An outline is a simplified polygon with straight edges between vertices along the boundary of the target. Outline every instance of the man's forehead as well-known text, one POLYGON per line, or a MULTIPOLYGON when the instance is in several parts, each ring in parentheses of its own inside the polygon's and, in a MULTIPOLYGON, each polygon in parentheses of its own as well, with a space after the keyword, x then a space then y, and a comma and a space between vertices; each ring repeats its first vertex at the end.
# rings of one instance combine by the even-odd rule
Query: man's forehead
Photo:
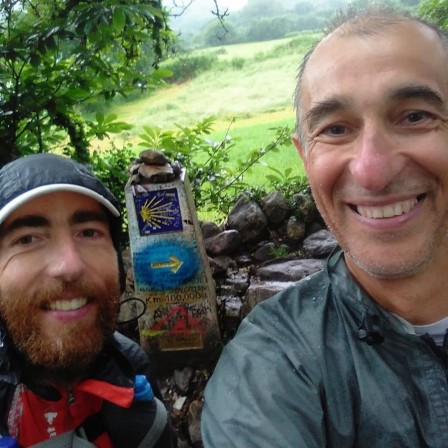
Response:
MULTIPOLYGON (((419 22, 404 18, 401 20, 393 22, 385 22, 380 18, 368 17, 359 21, 348 22, 337 28, 321 40, 310 57, 307 66, 311 65, 316 58, 317 60, 321 52, 325 52, 330 48, 335 48, 340 47, 342 50, 346 44, 363 46, 366 41, 373 40, 387 40, 392 37, 406 43, 411 35, 431 41, 440 41, 439 37, 435 31, 429 27, 419 22)), ((331 54, 326 54, 326 58, 331 57, 331 54)), ((432 57, 429 53, 428 57, 432 57)))
POLYGON ((310 85, 320 84, 319 93, 324 88, 327 82, 332 82, 340 76, 344 76, 355 73, 376 57, 381 66, 377 66, 371 73, 372 83, 375 83, 375 76, 381 70, 395 68, 398 59, 402 60, 407 59, 407 63, 411 62, 422 67, 434 66, 438 70, 443 69, 443 76, 445 77, 445 65, 438 64, 441 58, 446 59, 447 54, 446 47, 434 30, 418 22, 407 20, 383 28, 380 33, 360 33, 358 28, 351 24, 346 24, 332 32, 321 41, 310 56, 303 73, 301 91, 302 96, 307 96, 310 85))

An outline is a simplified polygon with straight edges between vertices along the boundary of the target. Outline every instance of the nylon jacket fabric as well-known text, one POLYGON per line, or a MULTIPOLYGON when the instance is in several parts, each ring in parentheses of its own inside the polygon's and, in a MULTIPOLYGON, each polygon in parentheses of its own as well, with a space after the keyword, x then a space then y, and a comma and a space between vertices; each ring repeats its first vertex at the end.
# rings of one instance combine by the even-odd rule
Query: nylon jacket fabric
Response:
POLYGON ((202 424, 203 441, 206 448, 251 448, 401 448, 448 447, 448 393, 446 369, 429 345, 414 333, 412 326, 382 309, 369 298, 351 276, 339 251, 331 256, 324 270, 300 281, 294 286, 258 305, 241 324, 236 336, 225 348, 214 373, 206 388, 202 424))
MULTIPOLYGON (((151 378, 148 358, 139 345, 119 333, 115 333, 99 356, 89 379, 108 383, 119 388, 132 388, 135 374, 145 374, 150 382, 157 398, 161 399, 160 391, 155 380, 151 378)), ((129 407, 123 407, 105 400, 98 416, 97 422, 109 436, 115 448, 137 448, 150 429, 155 418, 157 406, 156 402, 135 402, 129 407)), ((22 374, 16 358, 14 357, 4 329, 0 327, 0 435, 8 435, 8 429, 7 420, 14 392, 21 381, 22 374)), ((168 423, 154 448, 177 448, 176 438, 170 424, 168 423)), ((58 391, 51 388, 38 389, 34 386, 28 385, 35 393, 47 400, 58 391)), ((47 442, 41 442, 38 447, 47 447, 47 442)), ((49 439, 48 446, 55 446, 49 439)), ((92 429, 96 431, 97 427, 92 429)))

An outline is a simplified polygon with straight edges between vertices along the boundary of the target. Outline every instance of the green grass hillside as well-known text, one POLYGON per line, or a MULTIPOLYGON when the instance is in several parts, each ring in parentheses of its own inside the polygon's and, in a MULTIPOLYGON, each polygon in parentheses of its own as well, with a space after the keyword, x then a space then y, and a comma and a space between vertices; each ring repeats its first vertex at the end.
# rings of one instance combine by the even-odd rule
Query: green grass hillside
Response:
MULTIPOLYGON (((169 85, 146 97, 127 103, 117 105, 111 112, 116 113, 120 119, 135 125, 130 139, 137 142, 143 126, 160 127, 171 130, 177 124, 184 126, 191 125, 208 116, 216 117, 212 139, 221 140, 233 119, 229 134, 236 143, 232 151, 232 158, 244 159, 245 153, 257 148, 266 146, 275 139, 275 133, 270 129, 277 126, 294 126, 293 95, 298 67, 303 56, 312 43, 319 35, 315 33, 305 33, 291 38, 266 42, 209 48, 193 54, 213 54, 217 58, 211 69, 201 73, 190 81, 176 85, 169 85)), ((294 174, 298 175, 304 173, 295 149, 292 143, 278 153, 266 155, 262 160, 263 163, 245 177, 246 182, 261 186, 270 184, 265 176, 270 173, 269 165, 280 170, 287 167, 294 167, 294 174)))

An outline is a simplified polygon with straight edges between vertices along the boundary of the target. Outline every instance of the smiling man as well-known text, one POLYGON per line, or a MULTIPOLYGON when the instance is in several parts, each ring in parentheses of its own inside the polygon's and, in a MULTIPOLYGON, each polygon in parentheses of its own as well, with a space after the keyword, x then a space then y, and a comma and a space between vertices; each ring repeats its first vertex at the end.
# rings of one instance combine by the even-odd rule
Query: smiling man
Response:
POLYGON ((207 387, 202 426, 205 447, 339 447, 448 447, 448 336, 448 37, 434 26, 385 8, 342 15, 322 40, 311 49, 301 66, 296 93, 297 133, 292 137, 303 161, 318 209, 342 247, 329 257, 325 269, 269 300, 262 303, 244 320, 234 340, 228 344, 207 387))
POLYGON ((140 347, 115 331, 124 276, 119 246, 121 223, 119 206, 114 196, 83 166, 63 157, 47 154, 23 157, 0 169, 0 411, 0 442, 22 447, 160 447, 175 447, 174 439, 156 383, 151 384, 159 398, 151 398, 149 361, 140 347), (141 400, 141 383, 150 393, 141 400))

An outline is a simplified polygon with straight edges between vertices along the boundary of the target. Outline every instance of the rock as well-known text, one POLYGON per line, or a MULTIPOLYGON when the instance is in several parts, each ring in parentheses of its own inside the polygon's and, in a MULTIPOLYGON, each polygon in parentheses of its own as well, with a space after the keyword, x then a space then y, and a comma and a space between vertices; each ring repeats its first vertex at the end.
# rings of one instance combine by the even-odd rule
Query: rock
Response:
POLYGON ((242 267, 246 267, 251 265, 253 262, 253 260, 251 256, 247 254, 243 254, 236 257, 235 260, 238 266, 242 267))
POLYGON ((269 224, 274 227, 282 223, 286 219, 290 212, 290 209, 287 203, 285 198, 281 192, 277 191, 273 191, 261 200, 262 209, 266 217, 269 224))
POLYGON ((221 336, 224 343, 235 335, 241 321, 242 299, 238 296, 219 295, 217 298, 218 304, 218 313, 220 321, 221 336))
POLYGON ((172 166, 173 174, 176 176, 174 177, 179 177, 182 173, 182 167, 178 162, 174 162, 172 163, 171 164, 171 168, 172 166))
POLYGON ((132 164, 129 168, 129 172, 132 176, 133 175, 137 174, 139 168, 141 164, 142 163, 134 163, 136 164, 132 164))
POLYGON ((173 410, 177 412, 181 412, 187 398, 186 396, 182 396, 178 398, 177 399, 173 405, 173 410))
POLYGON ((268 282, 260 281, 252 281, 245 295, 243 306, 241 312, 241 318, 245 317, 257 304, 273 296, 279 292, 294 284, 293 282, 288 282, 272 281, 268 282))
MULTIPOLYGON (((134 173, 136 174, 131 175, 128 181, 129 184, 139 184, 141 181, 141 177, 138 173, 134 173)), ((136 170, 138 171, 138 169, 136 170)))
POLYGON ((288 260, 259 267, 256 271, 257 276, 260 280, 269 281, 297 281, 309 275, 322 269, 325 261, 321 259, 295 259, 293 260, 288 260))
POLYGON ((190 437, 191 442, 195 447, 198 443, 202 442, 200 421, 203 404, 201 400, 196 400, 191 402, 189 409, 188 418, 188 429, 190 437))
POLYGON ((308 236, 321 230, 327 229, 325 225, 320 221, 313 221, 307 225, 307 234, 308 236))
POLYGON ((218 235, 221 231, 221 230, 218 225, 213 222, 209 221, 205 221, 201 223, 200 227, 202 235, 204 240, 211 237, 218 235))
POLYGON ((338 245, 338 244, 333 235, 329 230, 324 229, 314 233, 307 237, 303 242, 303 248, 307 255, 314 258, 325 257, 329 255, 338 245))
POLYGON ((275 245, 273 242, 269 242, 264 244, 260 247, 254 252, 253 256, 256 261, 261 262, 269 260, 275 258, 275 245))
POLYGON ((247 271, 240 271, 236 272, 230 273, 226 280, 226 284, 231 288, 232 294, 244 295, 246 291, 249 286, 249 275, 247 271))
POLYGON ((289 218, 287 225, 286 231, 287 237, 294 241, 300 241, 305 235, 306 230, 306 226, 304 222, 298 221, 296 217, 294 216, 293 216, 289 218))
POLYGON ((141 161, 145 164, 150 165, 156 165, 160 166, 169 164, 171 162, 170 161, 162 152, 153 150, 145 150, 141 152, 140 151, 139 157, 141 161))
POLYGON ((209 258, 210 265, 211 271, 213 276, 223 274, 227 275, 231 272, 236 271, 238 267, 235 261, 229 256, 225 255, 221 255, 211 259, 209 258))
POLYGON ((238 230, 240 234, 242 243, 256 241, 262 238, 263 235, 267 228, 267 219, 259 205, 255 202, 250 200, 246 194, 241 194, 234 207, 229 214, 227 222, 227 228, 238 230))
POLYGON ((168 182, 172 180, 176 177, 170 165, 153 165, 141 164, 138 170, 138 174, 149 182, 154 183, 161 183, 168 182))
POLYGON ((194 370, 190 367, 188 366, 181 370, 177 370, 179 369, 174 370, 174 380, 176 385, 178 389, 181 394, 186 394, 189 388, 190 382, 193 376, 194 370))
POLYGON ((240 318, 242 305, 242 301, 240 297, 236 296, 219 296, 219 303, 223 306, 225 315, 228 318, 240 318))
POLYGON ((293 211, 296 215, 300 217, 300 220, 306 223, 311 222, 317 218, 319 214, 316 206, 311 196, 303 194, 296 194, 292 196, 293 202, 293 211))
POLYGON ((241 241, 240 234, 237 230, 227 230, 214 236, 208 238, 204 240, 204 245, 207 253, 213 256, 224 254, 228 254, 232 253, 235 249, 239 247, 241 241))

